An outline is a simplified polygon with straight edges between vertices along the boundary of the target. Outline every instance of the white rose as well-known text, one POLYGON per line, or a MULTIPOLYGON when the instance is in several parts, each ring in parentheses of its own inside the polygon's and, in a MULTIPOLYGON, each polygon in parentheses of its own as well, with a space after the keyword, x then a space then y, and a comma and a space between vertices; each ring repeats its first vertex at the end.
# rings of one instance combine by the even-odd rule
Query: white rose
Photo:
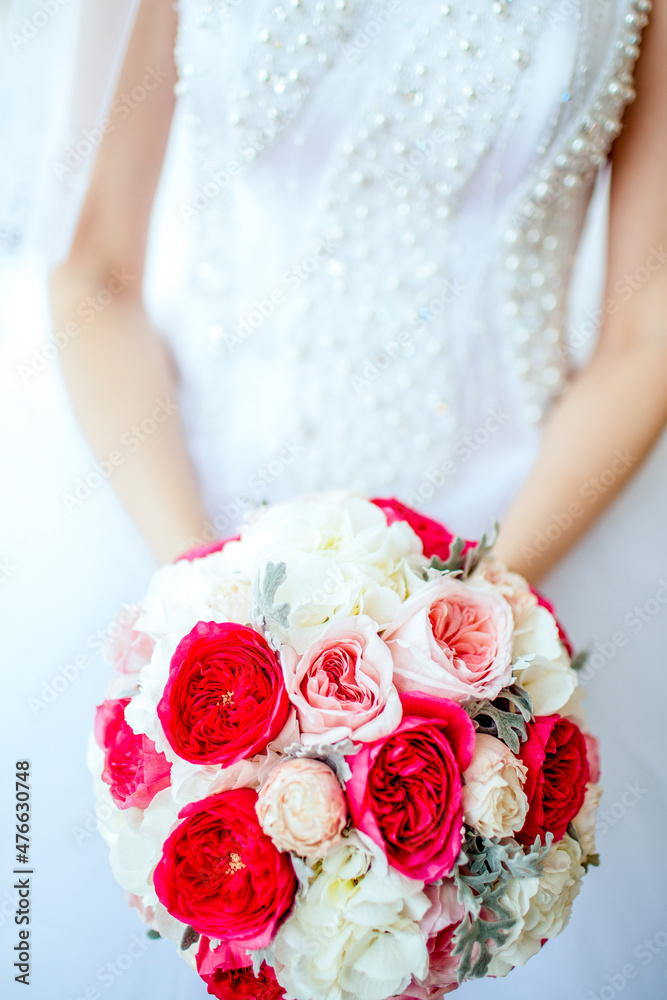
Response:
POLYGON ((513 648, 514 663, 513 670, 517 680, 530 696, 533 703, 534 715, 549 715, 560 710, 570 699, 577 685, 577 675, 570 665, 569 657, 560 640, 555 619, 543 606, 531 606, 515 625, 513 648))
POLYGON ((561 841, 553 845, 545 860, 541 877, 514 880, 509 884, 507 893, 501 900, 518 920, 503 948, 492 958, 488 974, 494 976, 504 976, 515 966, 523 965, 540 950, 543 940, 555 937, 563 930, 569 920, 573 901, 579 891, 584 870, 581 864, 581 849, 578 843, 566 834, 561 841))
POLYGON ((278 981, 290 995, 318 1000, 380 1000, 402 993, 413 977, 424 978, 428 968, 428 951, 418 923, 430 906, 421 882, 407 878, 388 866, 385 855, 367 839, 354 832, 314 867, 314 874, 300 894, 294 910, 278 931, 272 947, 278 981))
POLYGON ((487 838, 508 836, 523 826, 528 810, 528 800, 523 791, 527 770, 502 741, 490 735, 477 733, 473 758, 464 774, 465 780, 462 795, 465 822, 476 829, 487 838))

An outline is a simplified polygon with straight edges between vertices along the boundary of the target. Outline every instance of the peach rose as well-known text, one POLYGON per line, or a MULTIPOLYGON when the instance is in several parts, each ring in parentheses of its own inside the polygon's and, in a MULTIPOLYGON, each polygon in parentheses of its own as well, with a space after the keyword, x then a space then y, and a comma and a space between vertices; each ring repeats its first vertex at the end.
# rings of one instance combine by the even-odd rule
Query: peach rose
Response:
POLYGON ((333 620, 301 657, 290 647, 284 646, 281 654, 284 679, 290 701, 296 707, 303 743, 308 746, 325 740, 332 743, 348 737, 368 743, 387 735, 400 723, 402 712, 398 694, 392 680, 393 666, 392 656, 383 640, 378 636, 376 623, 365 614, 333 620))
POLYGON ((508 602, 485 582, 466 583, 454 578, 444 577, 426 585, 406 601, 398 616, 383 634, 394 660, 394 683, 400 692, 416 690, 461 703, 470 698, 493 699, 511 680, 513 617, 508 602))
POLYGON ((523 826, 528 810, 528 800, 523 790, 527 769, 500 739, 485 734, 477 734, 472 762, 464 773, 463 802, 465 822, 476 829, 485 837, 506 837, 523 826))
POLYGON ((259 794, 256 809, 260 824, 264 832, 281 852, 291 851, 300 856, 310 858, 321 858, 340 842, 342 831, 347 821, 347 807, 343 791, 333 770, 324 762, 308 758, 286 759, 275 767, 259 794))

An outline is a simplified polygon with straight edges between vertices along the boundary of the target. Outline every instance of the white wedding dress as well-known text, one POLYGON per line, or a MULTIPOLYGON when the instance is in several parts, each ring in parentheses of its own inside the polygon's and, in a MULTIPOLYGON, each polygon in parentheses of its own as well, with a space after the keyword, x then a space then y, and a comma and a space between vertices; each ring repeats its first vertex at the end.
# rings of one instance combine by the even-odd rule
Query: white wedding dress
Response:
MULTIPOLYGON (((375 495, 395 495, 473 537, 501 518, 536 456, 544 416, 565 385, 579 355, 592 349, 595 330, 572 319, 571 274, 595 183, 632 94, 632 73, 649 4, 643 0, 179 0, 178 108, 152 236, 149 304, 171 344, 180 371, 187 432, 218 534, 230 534, 244 510, 301 492, 341 485, 375 495)), ((615 538, 637 519, 626 498, 553 578, 551 588, 577 641, 627 635, 591 674, 590 720, 602 737, 608 816, 600 846, 604 867, 590 872, 566 933, 506 980, 465 985, 464 997, 610 998, 622 989, 628 1000, 659 1000, 667 989, 661 944, 666 917, 652 871, 665 816, 657 741, 661 726, 659 697, 647 704, 637 680, 665 691, 655 652, 664 646, 665 625, 652 609, 642 631, 625 621, 634 604, 656 598, 666 557, 664 537, 632 574, 627 542, 615 538)), ((77 773, 75 810, 58 800, 59 855, 79 887, 70 902, 46 892, 41 919, 61 944, 48 946, 65 997, 84 996, 88 986, 113 999, 201 997, 202 985, 160 941, 105 981, 97 974, 142 928, 106 874, 103 845, 77 833, 89 794, 77 773), (85 959, 85 971, 67 967, 62 921, 85 959)), ((37 742, 60 733, 64 780, 82 747, 93 698, 103 696, 103 670, 96 679, 79 684, 41 719, 22 709, 37 680, 21 687, 21 711, 37 742)), ((138 597, 146 582, 136 565, 115 568, 114 599, 138 597)), ((661 523, 659 508, 644 501, 640 540, 661 523)), ((82 575, 64 578, 73 598, 94 565, 78 557, 82 575)), ((99 513, 87 527, 98 540, 107 532, 99 513)))

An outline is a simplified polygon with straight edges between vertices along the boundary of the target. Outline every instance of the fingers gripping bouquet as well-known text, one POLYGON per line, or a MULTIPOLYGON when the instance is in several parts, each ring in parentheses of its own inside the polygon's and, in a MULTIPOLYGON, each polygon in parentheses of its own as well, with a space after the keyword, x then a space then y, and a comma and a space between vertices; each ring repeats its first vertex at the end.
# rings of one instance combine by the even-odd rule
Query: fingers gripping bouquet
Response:
POLYGON ((593 838, 600 777, 595 739, 586 732, 575 698, 577 682, 570 645, 547 602, 491 555, 490 546, 454 539, 445 528, 393 500, 371 500, 333 492, 265 508, 232 540, 195 552, 159 570, 108 652, 115 670, 109 696, 98 709, 90 753, 102 833, 110 846, 112 871, 154 936, 169 937, 215 997, 310 1000, 381 1000, 394 996, 427 1000, 453 990, 466 979, 506 975, 564 928, 587 864, 597 863, 593 838))

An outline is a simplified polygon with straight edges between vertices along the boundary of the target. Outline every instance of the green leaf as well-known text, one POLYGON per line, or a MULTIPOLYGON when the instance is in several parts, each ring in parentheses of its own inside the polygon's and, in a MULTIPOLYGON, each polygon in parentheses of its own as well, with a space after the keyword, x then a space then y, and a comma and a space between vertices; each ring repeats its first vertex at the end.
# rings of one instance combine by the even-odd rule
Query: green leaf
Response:
POLYGON ((159 932, 153 929, 149 929, 146 933, 147 937, 152 940, 157 940, 162 938, 159 932))
POLYGON ((489 840, 468 829, 453 877, 457 887, 459 900, 465 907, 466 913, 454 936, 454 954, 462 955, 458 973, 458 980, 482 978, 487 975, 491 959, 504 945, 516 921, 502 901, 511 880, 540 876, 553 839, 552 834, 547 834, 544 846, 538 837, 527 851, 510 838, 499 841, 496 837, 489 840), (492 915, 493 919, 480 916, 483 910, 492 915), (477 956, 473 963, 473 954, 477 948, 477 956))

